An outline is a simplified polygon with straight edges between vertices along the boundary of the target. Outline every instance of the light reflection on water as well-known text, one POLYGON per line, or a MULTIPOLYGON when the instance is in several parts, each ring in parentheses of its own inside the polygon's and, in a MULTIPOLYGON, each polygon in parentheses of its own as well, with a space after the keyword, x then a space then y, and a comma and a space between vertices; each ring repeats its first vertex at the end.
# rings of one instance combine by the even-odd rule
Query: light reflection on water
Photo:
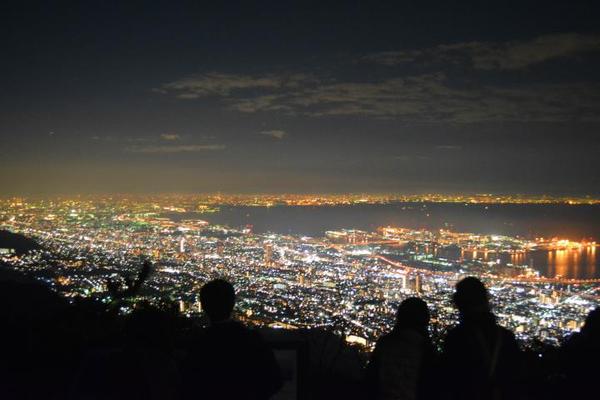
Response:
POLYGON ((596 267, 597 263, 596 254, 596 247, 589 247, 577 250, 556 250, 547 252, 547 259, 546 263, 548 276, 560 276, 570 278, 586 278, 596 276, 596 267))
POLYGON ((598 277, 598 260, 596 254, 596 247, 585 247, 580 249, 544 250, 539 250, 528 252, 502 253, 498 254, 494 252, 474 251, 461 251, 458 249, 453 249, 433 250, 434 254, 456 261, 477 259, 486 262, 492 261, 497 262, 501 265, 511 264, 517 266, 528 266, 539 271, 541 275, 552 278, 558 276, 566 278, 574 278, 581 279, 598 277))

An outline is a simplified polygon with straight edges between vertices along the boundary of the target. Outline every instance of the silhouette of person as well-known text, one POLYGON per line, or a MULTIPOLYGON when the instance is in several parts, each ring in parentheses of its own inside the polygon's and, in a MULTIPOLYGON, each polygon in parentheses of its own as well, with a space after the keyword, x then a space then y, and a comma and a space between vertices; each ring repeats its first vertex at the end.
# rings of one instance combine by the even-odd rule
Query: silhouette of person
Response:
POLYGON ((580 332, 573 334, 566 342, 561 350, 561 363, 566 379, 564 393, 575 398, 588 398, 590 393, 598 390, 595 381, 598 375, 598 360, 600 356, 600 307, 597 307, 589 313, 580 332))
POLYGON ((428 308, 424 301, 413 296, 403 301, 398 308, 395 326, 391 332, 382 336, 378 340, 367 369, 367 380, 369 388, 374 397, 380 399, 405 399, 410 400, 425 397, 426 390, 422 385, 431 366, 434 353, 428 331, 430 316, 428 308))
POLYGON ((520 365, 520 352, 513 333, 497 324, 496 319, 490 309, 488 293, 483 283, 475 277, 468 277, 457 283, 453 299, 459 313, 460 321, 459 325, 449 331, 445 339, 443 350, 444 375, 448 380, 446 387, 450 392, 450 398, 459 399, 491 399, 514 398, 514 385, 519 373, 520 365))
POLYGON ((195 338, 189 356, 184 364, 187 398, 252 399, 268 399, 281 388, 282 382, 279 366, 271 349, 267 346, 258 333, 245 327, 230 317, 235 303, 235 294, 233 286, 225 280, 218 279, 207 283, 202 288, 200 294, 201 305, 209 320, 209 325, 195 338))

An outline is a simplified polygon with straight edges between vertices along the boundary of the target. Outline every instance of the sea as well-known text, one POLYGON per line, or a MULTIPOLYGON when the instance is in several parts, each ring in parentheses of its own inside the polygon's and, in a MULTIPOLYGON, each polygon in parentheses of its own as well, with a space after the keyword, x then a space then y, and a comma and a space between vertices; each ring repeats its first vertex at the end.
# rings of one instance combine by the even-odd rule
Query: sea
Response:
MULTIPOLYGON (((392 226, 430 230, 447 229, 459 232, 469 232, 481 234, 519 236, 523 238, 556 237, 563 239, 595 241, 600 244, 600 205, 530 204, 488 204, 428 203, 394 203, 388 204, 337 205, 333 206, 283 206, 263 207, 241 206, 224 206, 216 213, 185 213, 168 215, 174 219, 199 218, 215 224, 237 227, 252 225, 254 232, 288 234, 317 237, 329 230, 350 229, 374 231, 381 226, 392 226)), ((580 279, 600 278, 600 248, 586 248, 579 250, 535 251, 523 255, 521 259, 508 261, 531 266, 544 276, 553 277, 559 275, 563 277, 580 279)))

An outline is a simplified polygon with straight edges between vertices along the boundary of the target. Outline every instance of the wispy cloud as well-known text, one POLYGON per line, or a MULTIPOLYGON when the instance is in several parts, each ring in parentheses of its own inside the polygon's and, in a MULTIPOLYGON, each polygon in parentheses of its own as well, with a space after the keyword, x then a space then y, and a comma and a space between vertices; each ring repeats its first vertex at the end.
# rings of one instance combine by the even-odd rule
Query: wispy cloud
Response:
MULTIPOLYGON (((92 140, 101 142, 118 143, 145 144, 159 143, 164 141, 168 142, 172 142, 179 141, 184 139, 181 135, 173 133, 167 133, 156 136, 157 135, 139 136, 106 135, 106 136, 95 135, 91 137, 92 140)), ((203 138, 204 139, 208 138, 205 135, 203 138)))
POLYGON ((516 70, 558 58, 570 56, 586 52, 600 51, 600 35, 569 33, 559 33, 540 36, 527 40, 500 42, 482 42, 478 41, 439 45, 429 48, 382 52, 370 54, 361 58, 362 61, 371 62, 389 66, 413 63, 426 64, 437 63, 469 65, 476 69, 487 70, 516 70))
POLYGON ((107 135, 105 136, 95 135, 90 138, 95 141, 111 143, 151 143, 157 141, 156 137, 137 137, 117 135, 107 135))
POLYGON ((232 93, 221 98, 225 106, 242 113, 277 112, 314 117, 341 116, 353 116, 402 120, 408 122, 442 122, 465 123, 498 121, 503 122, 549 122, 572 121, 600 121, 600 85, 593 83, 574 83, 497 86, 486 84, 474 84, 466 86, 452 85, 444 72, 386 79, 374 82, 317 82, 313 80, 299 87, 288 87, 252 93, 232 93))
MULTIPOLYGON (((510 79, 489 80, 490 73, 470 75, 469 81, 455 79, 453 65, 468 66, 480 70, 493 70, 496 75, 506 74, 506 70, 517 70, 553 59, 595 50, 600 46, 600 36, 568 33, 540 36, 532 39, 499 43, 481 42, 457 43, 422 49, 371 54, 362 60, 388 65, 407 63, 429 63, 433 72, 419 74, 403 75, 393 68, 377 79, 331 79, 332 74, 319 78, 312 74, 283 73, 268 73, 261 75, 226 74, 214 72, 190 77, 163 84, 157 91, 164 94, 190 100, 209 97, 220 101, 223 107, 243 113, 279 113, 292 116, 321 117, 352 117, 400 120, 409 123, 454 123, 458 124, 488 122, 600 122, 600 84, 596 82, 576 82, 523 84, 522 81, 511 83, 510 79)), ((262 133, 279 139, 286 135, 275 130, 262 133)))
POLYGON ((451 85, 443 72, 385 80, 378 82, 350 82, 316 85, 275 95, 268 94, 236 99, 228 99, 229 107, 239 111, 251 113, 273 111, 314 117, 339 116, 354 116, 397 119, 409 122, 443 122, 466 123, 498 121, 506 122, 600 121, 600 85, 580 83, 570 84, 547 84, 507 87, 498 87, 490 85, 473 85, 465 88, 451 85))
POLYGON ((149 146, 132 146, 125 149, 127 152, 136 153, 159 154, 157 153, 185 153, 196 152, 215 151, 224 150, 226 146, 222 145, 213 144, 207 145, 195 145, 192 144, 188 145, 171 145, 149 146))
POLYGON ((269 136, 273 138, 281 140, 282 139, 286 136, 287 136, 287 133, 283 130, 266 130, 259 133, 262 135, 264 135, 269 136))
POLYGON ((177 141, 181 139, 181 136, 177 134, 171 133, 160 134, 160 138, 165 141, 177 141))
POLYGON ((177 98, 190 99, 211 96, 228 96, 236 92, 241 92, 249 90, 264 89, 272 90, 296 88, 302 83, 312 80, 309 76, 302 74, 291 74, 287 75, 279 74, 269 74, 258 76, 231 74, 213 72, 194 76, 179 80, 167 83, 158 88, 154 89, 156 92, 174 94, 177 98))
POLYGON ((435 148, 438 150, 446 150, 453 151, 462 150, 462 146, 460 145, 437 145, 435 148))

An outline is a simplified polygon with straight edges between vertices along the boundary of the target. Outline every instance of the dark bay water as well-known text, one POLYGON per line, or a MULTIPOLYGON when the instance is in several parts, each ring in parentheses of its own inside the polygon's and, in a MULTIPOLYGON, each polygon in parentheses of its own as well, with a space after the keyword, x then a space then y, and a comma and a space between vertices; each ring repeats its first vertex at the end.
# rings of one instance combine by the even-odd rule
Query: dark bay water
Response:
MULTIPOLYGON (((462 232, 519 236, 528 238, 543 237, 559 237, 573 240, 592 239, 600 243, 600 206, 540 205, 472 205, 440 203, 395 203, 397 204, 308 207, 223 207, 220 212, 211 214, 186 213, 169 216, 177 219, 200 218, 215 224, 221 224, 236 227, 252 224, 256 233, 270 232, 314 236, 322 236, 325 231, 350 228, 372 231, 380 226, 389 225, 411 228, 438 229, 442 228, 462 232)), ((596 257, 596 251, 537 252, 525 255, 526 259, 515 261, 533 266, 546 276, 560 275, 573 278, 600 277, 600 257, 596 257)))

